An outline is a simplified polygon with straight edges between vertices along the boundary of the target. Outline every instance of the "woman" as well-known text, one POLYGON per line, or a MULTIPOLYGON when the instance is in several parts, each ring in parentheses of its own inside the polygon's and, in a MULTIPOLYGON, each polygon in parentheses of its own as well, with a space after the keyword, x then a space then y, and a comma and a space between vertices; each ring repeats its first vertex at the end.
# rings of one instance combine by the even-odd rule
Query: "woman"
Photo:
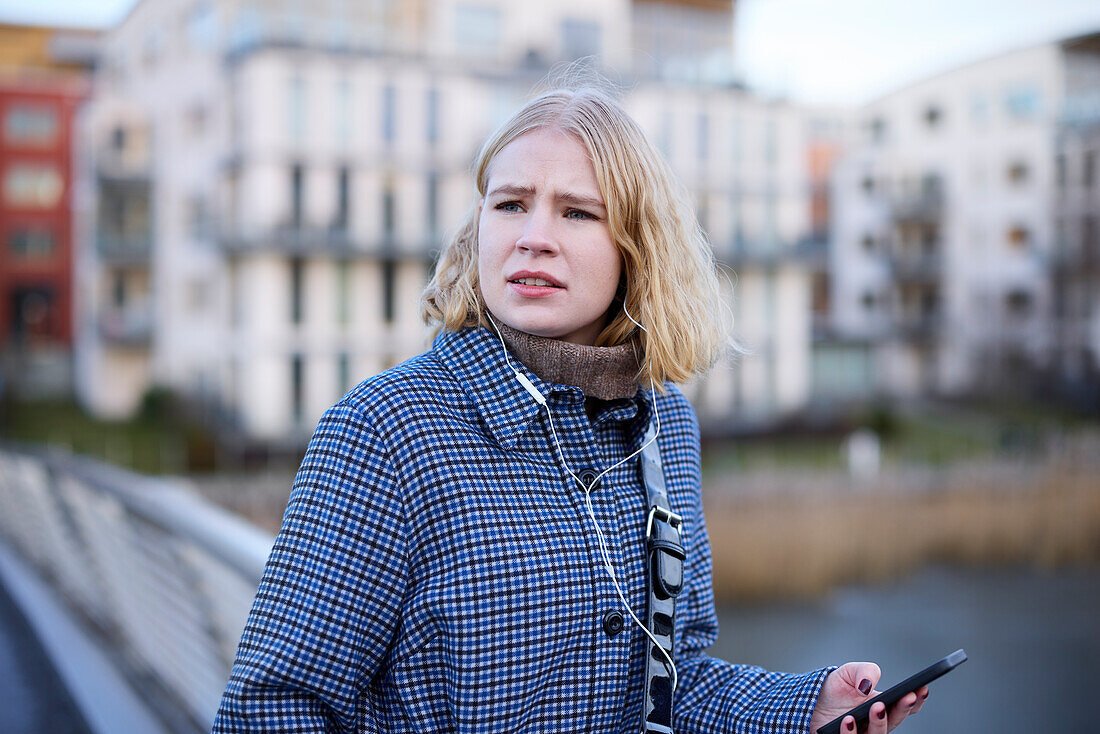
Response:
MULTIPOLYGON (((709 549, 701 508, 698 427, 691 406, 673 385, 708 369, 725 342, 726 320, 709 251, 681 187, 635 122, 607 94, 591 89, 548 92, 531 101, 488 140, 477 161, 478 206, 447 248, 423 301, 425 317, 441 326, 431 351, 362 383, 325 414, 310 444, 239 648, 214 731, 639 731, 652 706, 645 678, 655 665, 668 679, 677 731, 806 732, 865 700, 880 676, 874 663, 854 663, 801 675, 779 674, 709 658, 704 651, 717 638, 709 549), (649 501, 636 456, 655 457, 671 508, 664 517, 685 550, 675 612, 673 660, 653 646, 642 621, 648 600, 645 542, 649 501)), ((926 689, 908 695, 888 713, 872 710, 870 732, 885 732, 921 706, 926 689)))

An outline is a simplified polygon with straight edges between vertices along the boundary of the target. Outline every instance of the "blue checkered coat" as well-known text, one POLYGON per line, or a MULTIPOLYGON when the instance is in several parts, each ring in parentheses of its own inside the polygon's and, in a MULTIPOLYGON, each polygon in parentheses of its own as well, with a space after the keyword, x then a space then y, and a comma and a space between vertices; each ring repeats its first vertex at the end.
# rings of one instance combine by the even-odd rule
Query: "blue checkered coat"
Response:
MULTIPOLYGON (((213 732, 634 732, 640 729, 645 636, 630 621, 613 637, 604 631, 603 614, 621 607, 602 561, 580 488, 567 476, 553 447, 545 414, 507 369, 501 343, 481 328, 441 333, 431 351, 362 383, 323 416, 296 479, 281 531, 267 563, 213 732)), ((672 508, 684 516, 685 589, 678 602, 676 722, 677 732, 805 732, 827 669, 803 675, 772 673, 711 658, 703 651, 717 639, 709 546, 701 509, 698 427, 691 406, 673 387, 656 400, 662 427, 659 439, 672 508)), ((637 447, 652 412, 648 393, 609 403, 590 419, 579 388, 547 383, 526 372, 548 399, 565 459, 574 471, 601 470, 637 447)), ((628 600, 641 617, 645 604, 643 544, 645 493, 632 460, 605 476, 593 496, 594 509, 628 600)))

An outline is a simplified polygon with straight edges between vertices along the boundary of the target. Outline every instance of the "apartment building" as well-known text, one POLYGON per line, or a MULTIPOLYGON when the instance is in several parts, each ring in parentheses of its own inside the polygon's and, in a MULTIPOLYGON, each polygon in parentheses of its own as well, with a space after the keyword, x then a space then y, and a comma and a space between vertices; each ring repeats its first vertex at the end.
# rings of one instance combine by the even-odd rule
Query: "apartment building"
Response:
POLYGON ((707 380, 689 387, 705 424, 718 428, 765 424, 804 406, 809 390, 809 275, 792 254, 811 226, 805 113, 794 106, 756 98, 731 82, 733 1, 650 2, 470 3, 444 0, 301 3, 267 0, 143 0, 106 40, 92 101, 85 111, 82 191, 77 206, 81 242, 78 377, 84 403, 99 415, 127 415, 152 385, 166 386, 213 405, 246 435, 269 441, 301 441, 325 409, 359 381, 425 349, 428 334, 418 315, 418 298, 445 239, 476 201, 470 165, 485 136, 524 101, 554 63, 585 57, 625 87, 625 102, 663 149, 692 192, 720 259, 735 269, 729 281, 739 335, 751 355, 723 362, 707 380))
POLYGON ((1063 43, 1048 43, 1000 55, 911 84, 862 108, 833 177, 835 209, 830 265, 834 286, 833 326, 841 337, 866 342, 874 356, 875 391, 895 396, 992 392, 1019 385, 1022 376, 1047 365, 1054 346, 1050 265, 1056 238, 1052 207, 1057 206, 1056 141, 1066 100, 1068 72, 1074 62, 1095 72, 1095 59, 1072 62, 1063 43))
POLYGON ((1063 396, 1080 406, 1100 410, 1100 33, 1067 40, 1063 45, 1066 61, 1066 92, 1055 145, 1055 178, 1053 204, 1054 241, 1051 274, 1054 349, 1052 354, 1051 375, 1063 396))
POLYGON ((72 230, 71 215, 73 121, 76 109, 87 92, 87 70, 94 33, 44 27, 0 24, 0 386, 22 396, 71 393, 72 303, 72 230))

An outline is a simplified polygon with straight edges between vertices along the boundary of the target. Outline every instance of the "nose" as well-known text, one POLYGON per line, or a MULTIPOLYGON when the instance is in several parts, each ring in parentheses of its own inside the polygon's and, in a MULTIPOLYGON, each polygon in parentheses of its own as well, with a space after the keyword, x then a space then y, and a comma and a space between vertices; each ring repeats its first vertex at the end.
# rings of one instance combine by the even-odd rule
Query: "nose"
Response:
POLYGON ((558 250, 557 240, 552 219, 543 208, 534 208, 528 215, 516 244, 518 249, 535 254, 556 254, 558 250))

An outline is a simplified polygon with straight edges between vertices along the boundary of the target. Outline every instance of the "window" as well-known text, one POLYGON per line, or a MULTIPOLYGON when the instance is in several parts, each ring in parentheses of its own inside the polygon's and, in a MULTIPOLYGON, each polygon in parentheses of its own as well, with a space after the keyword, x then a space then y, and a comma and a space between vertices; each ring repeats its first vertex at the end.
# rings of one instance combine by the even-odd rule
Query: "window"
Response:
POLYGON ((1013 290, 1006 294, 1005 301, 1006 309, 1011 316, 1018 317, 1025 317, 1030 313, 1033 299, 1030 292, 1023 290, 1013 290))
POLYGON ((11 315, 11 329, 17 339, 48 337, 55 331, 55 298, 53 289, 48 286, 33 286, 29 287, 16 287, 10 293, 11 315))
POLYGON ((148 68, 154 68, 159 61, 162 55, 165 44, 163 31, 158 27, 152 30, 146 38, 142 47, 141 60, 143 65, 148 68))
POLYGON ((337 359, 337 374, 338 388, 342 393, 351 387, 350 382, 350 359, 347 352, 339 352, 337 359))
POLYGON ((439 232, 439 177, 437 171, 431 171, 428 175, 426 184, 427 226, 427 230, 430 238, 434 241, 439 232))
POLYGON ((302 227, 304 206, 304 173, 302 164, 295 164, 291 169, 291 225, 293 229, 297 230, 302 227))
POLYGON ((54 141, 58 133, 59 122, 56 110, 49 106, 18 104, 12 105, 8 110, 4 120, 4 135, 7 142, 17 145, 48 145, 54 141))
POLYGON ((304 358, 297 354, 292 356, 291 361, 291 397, 292 419, 295 424, 301 423, 304 416, 304 358))
POLYGON ((350 171, 347 166, 343 166, 338 169, 337 180, 337 211, 333 225, 333 229, 338 232, 346 232, 348 227, 350 206, 350 171))
POLYGON ((1023 184, 1027 181, 1029 174, 1029 169, 1026 163, 1022 161, 1016 161, 1009 164, 1006 172, 1007 178, 1010 184, 1017 185, 1023 184))
POLYGON ((189 233, 192 238, 201 239, 206 238, 210 233, 210 216, 206 200, 202 195, 193 195, 187 199, 187 216, 189 233))
POLYGON ((382 119, 381 123, 383 141, 388 145, 392 144, 395 138, 396 96, 396 89, 392 84, 388 84, 383 87, 382 94, 382 108, 381 106, 382 119))
POLYGON ((566 18, 561 23, 562 52, 565 59, 574 59, 599 55, 601 50, 600 45, 600 25, 594 21, 566 18))
POLYGON ((112 303, 114 307, 120 309, 125 306, 127 299, 127 284, 124 274, 120 272, 116 272, 113 277, 112 290, 112 303))
POLYGON ((870 175, 865 175, 862 179, 860 184, 863 191, 866 195, 870 195, 874 193, 875 187, 875 183, 873 177, 870 175))
POLYGON ((304 267, 303 261, 299 258, 295 258, 290 261, 290 291, 291 321, 295 324, 300 324, 303 320, 303 309, 304 267))
POLYGON ((1100 228, 1098 222, 1100 218, 1094 215, 1085 215, 1081 221, 1081 249, 1087 261, 1091 263, 1100 263, 1100 228))
POLYGON ((501 11, 494 7, 466 4, 458 4, 455 10, 455 43, 459 49, 482 52, 493 51, 500 46, 502 23, 501 11))
POLYGON ((1028 229, 1022 225, 1014 225, 1008 229, 1006 238, 1009 245, 1016 249, 1023 249, 1028 246, 1030 239, 1030 234, 1028 229))
POLYGON ((192 105, 187 109, 184 116, 186 129, 189 135, 196 137, 201 137, 206 130, 208 116, 206 106, 200 102, 192 105))
POLYGON ((439 91, 435 88, 429 88, 427 91, 426 104, 426 127, 425 131, 427 143, 433 146, 438 142, 439 132, 439 91))
POLYGON ((926 255, 935 254, 938 248, 939 238, 939 231, 937 226, 933 225, 921 226, 920 233, 921 250, 926 255))
POLYGON ((214 5, 210 0, 205 0, 194 5, 188 14, 186 21, 188 43, 193 50, 207 50, 213 47, 216 39, 217 29, 217 17, 214 5))
POLYGON ((876 300, 873 292, 869 291, 865 291, 862 295, 861 300, 862 307, 867 311, 870 311, 874 309, 876 300))
POLYGON ((47 229, 34 229, 26 228, 13 231, 9 240, 9 249, 13 256, 21 258, 47 258, 53 255, 56 248, 56 240, 53 232, 47 229))
POLYGON ((5 172, 3 186, 4 201, 10 206, 40 209, 54 208, 60 203, 64 187, 62 175, 54 166, 46 164, 22 163, 11 165, 5 172))
POLYGON ((867 123, 869 136, 872 142, 884 142, 887 131, 887 125, 885 119, 881 117, 875 117, 867 123))
POLYGON ((1082 185, 1087 188, 1091 188, 1094 186, 1096 177, 1096 165, 1097 151, 1087 151, 1083 160, 1082 185))
POLYGON ((386 324, 392 324, 395 317, 395 297, 396 263, 391 259, 386 259, 381 262, 382 288, 382 307, 383 319, 386 324))
POLYGON ((396 207, 394 185, 393 180, 391 176, 386 176, 383 184, 382 199, 382 225, 383 237, 386 243, 391 242, 394 238, 396 227, 396 207))
POLYGON ((696 198, 696 211, 697 221, 700 229, 705 234, 709 234, 710 221, 710 197, 703 193, 699 193, 696 198))
POLYGON ((1055 160, 1055 175, 1056 183, 1059 188, 1065 188, 1067 181, 1067 160, 1065 154, 1059 154, 1055 160))
POLYGON ((936 129, 942 123, 943 113, 941 108, 936 105, 929 105, 925 110, 923 114, 923 118, 926 126, 930 129, 936 129))
POLYGON ((861 244, 864 251, 868 253, 873 253, 876 245, 875 238, 870 234, 865 234, 861 241, 861 244))
POLYGON ((1004 100, 1006 111, 1011 118, 1017 120, 1027 120, 1035 118, 1039 114, 1041 98, 1039 90, 1030 86, 1023 86, 1010 89, 1006 91, 1004 100))
POLYGON ((939 309, 939 298, 937 293, 932 290, 925 290, 920 297, 920 311, 922 318, 928 319, 935 316, 939 309))

